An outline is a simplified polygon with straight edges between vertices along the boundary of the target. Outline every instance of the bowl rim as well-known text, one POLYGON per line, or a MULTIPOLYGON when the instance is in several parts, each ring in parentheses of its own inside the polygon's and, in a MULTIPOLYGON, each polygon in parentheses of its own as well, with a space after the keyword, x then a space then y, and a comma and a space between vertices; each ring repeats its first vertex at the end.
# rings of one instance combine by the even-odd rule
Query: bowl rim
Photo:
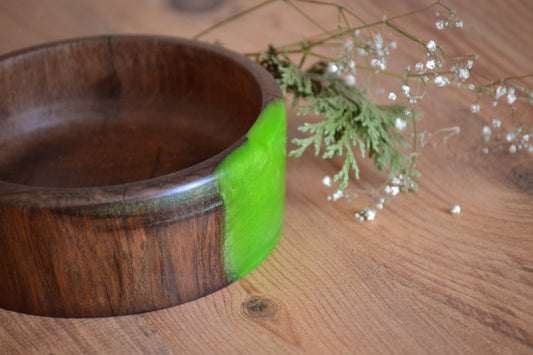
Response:
POLYGON ((256 83, 261 95, 261 106, 257 117, 246 133, 227 148, 213 156, 184 169, 156 177, 132 182, 110 185, 83 187, 54 187, 27 185, 0 180, 0 203, 32 205, 43 207, 58 207, 62 208, 92 206, 106 204, 124 203, 141 200, 163 197, 212 183, 215 179, 212 173, 215 166, 246 141, 248 132, 255 124, 260 115, 270 103, 283 97, 273 76, 260 65, 243 55, 218 45, 191 39, 163 35, 141 34, 108 34, 102 35, 79 37, 59 40, 31 46, 0 55, 0 63, 10 59, 30 53, 80 42, 101 41, 126 41, 130 40, 143 41, 160 41, 177 44, 210 52, 216 55, 232 61, 245 70, 256 83))

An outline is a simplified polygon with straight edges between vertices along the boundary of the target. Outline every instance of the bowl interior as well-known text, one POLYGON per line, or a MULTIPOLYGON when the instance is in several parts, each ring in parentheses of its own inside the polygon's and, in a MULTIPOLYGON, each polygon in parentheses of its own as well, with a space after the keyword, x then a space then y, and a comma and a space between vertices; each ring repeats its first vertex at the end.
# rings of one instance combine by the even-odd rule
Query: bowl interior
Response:
POLYGON ((178 171, 199 163, 225 150, 245 135, 256 119, 261 109, 261 91, 253 76, 232 58, 194 42, 171 39, 144 37, 101 37, 82 40, 64 42, 27 51, 3 58, 0 63, 0 180, 27 185, 53 187, 87 187, 113 185, 144 180, 178 171))

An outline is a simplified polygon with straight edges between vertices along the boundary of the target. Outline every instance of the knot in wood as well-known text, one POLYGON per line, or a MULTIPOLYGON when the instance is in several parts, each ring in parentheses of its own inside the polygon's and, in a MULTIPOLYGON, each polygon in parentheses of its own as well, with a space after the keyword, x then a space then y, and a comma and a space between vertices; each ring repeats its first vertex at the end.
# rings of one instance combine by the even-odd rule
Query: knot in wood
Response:
POLYGON ((511 169, 510 176, 510 180, 514 186, 518 188, 520 191, 533 196, 533 162, 526 160, 528 161, 523 161, 516 165, 511 169))
POLYGON ((277 304, 273 301, 269 299, 265 298, 252 298, 242 303, 243 312, 246 316, 254 318, 262 318, 271 317, 278 312, 278 308, 277 304))

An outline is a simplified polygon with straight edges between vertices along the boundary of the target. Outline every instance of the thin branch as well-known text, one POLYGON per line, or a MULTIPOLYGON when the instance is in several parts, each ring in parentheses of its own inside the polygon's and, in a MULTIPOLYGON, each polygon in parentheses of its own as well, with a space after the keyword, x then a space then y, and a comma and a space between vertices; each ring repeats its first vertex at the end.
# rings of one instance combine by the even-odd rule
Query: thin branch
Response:
POLYGON ((248 9, 234 15, 209 27, 196 35, 193 38, 197 40, 220 27, 224 25, 234 21, 244 16, 261 8, 269 5, 280 0, 268 0, 260 3, 248 9))

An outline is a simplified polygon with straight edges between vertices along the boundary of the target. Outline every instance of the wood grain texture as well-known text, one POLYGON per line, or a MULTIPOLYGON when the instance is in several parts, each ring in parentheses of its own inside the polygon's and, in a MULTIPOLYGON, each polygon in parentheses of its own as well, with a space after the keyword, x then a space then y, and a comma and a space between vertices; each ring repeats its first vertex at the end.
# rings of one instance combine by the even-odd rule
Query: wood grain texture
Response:
POLYGON ((279 96, 275 82, 260 66, 241 56, 216 47, 186 40, 150 36, 100 36, 77 40, 65 41, 19 52, 0 59, 0 153, 0 304, 1 308, 38 315, 73 317, 111 316, 151 311, 187 302, 228 285, 222 252, 224 204, 214 172, 220 162, 246 141, 245 135, 265 107, 279 96))
MULTIPOLYGON (((481 154, 478 131, 494 117, 488 114, 464 124, 461 138, 453 139, 435 149, 426 148, 418 162, 422 176, 419 195, 405 196, 392 202, 373 223, 355 224, 352 215, 358 208, 357 202, 326 203, 327 190, 319 181, 336 170, 339 164, 318 161, 307 155, 299 160, 289 160, 287 174, 287 209, 284 233, 276 250, 262 265, 244 279, 202 299, 165 310, 138 315, 103 319, 50 319, 0 310, 0 348, 6 353, 175 353, 444 353, 531 353, 533 349, 533 225, 531 156, 502 152, 487 156, 481 154), (446 211, 456 202, 462 206, 462 215, 452 217, 446 211)), ((243 8, 249 1, 228 1, 214 13, 193 16, 172 12, 167 1, 98 1, 90 2, 57 0, 45 2, 27 0, 0 3, 1 48, 5 51, 68 36, 109 32, 150 32, 186 36, 196 33, 214 21, 243 8)), ((402 26, 445 44, 449 51, 470 49, 481 56, 475 68, 490 77, 530 73, 533 49, 530 45, 532 2, 515 0, 499 2, 448 0, 448 4, 465 20, 465 32, 436 32, 432 13, 417 21, 402 21, 402 26)), ((220 37, 227 46, 239 50, 255 50, 261 43, 290 41, 301 30, 316 31, 291 12, 276 9, 228 28, 220 37)), ((461 124, 466 120, 471 99, 453 91, 432 96, 425 118, 434 118, 437 126, 461 124)), ((431 2, 422 0, 367 0, 352 4, 362 16, 379 19, 423 6, 431 2)), ((416 53, 399 47, 399 53, 414 62, 416 53)), ((291 136, 300 120, 292 114, 289 118, 291 136)), ((365 186, 374 176, 371 172, 361 184, 365 186)), ((363 172, 370 171, 370 165, 363 165, 363 172)))

